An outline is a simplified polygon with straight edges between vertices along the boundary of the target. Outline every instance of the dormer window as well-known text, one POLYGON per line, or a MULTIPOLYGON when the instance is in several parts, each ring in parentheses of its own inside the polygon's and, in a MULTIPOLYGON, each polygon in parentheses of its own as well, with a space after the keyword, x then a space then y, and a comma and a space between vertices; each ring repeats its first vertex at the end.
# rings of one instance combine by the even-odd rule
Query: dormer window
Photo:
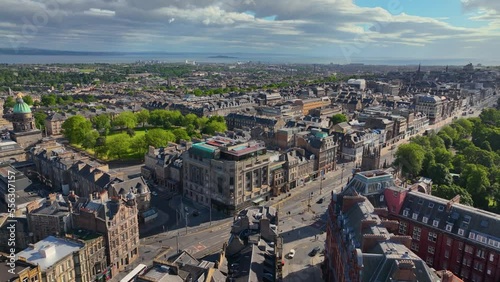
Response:
POLYGON ((429 217, 428 219, 428 217, 424 216, 422 220, 423 222, 423 223, 427 224, 428 222, 429 217))
POLYGON ((458 235, 463 236, 464 236, 465 231, 463 230, 465 229, 459 228, 458 231, 458 235))
POLYGON ((438 211, 440 211, 440 212, 444 211, 444 206, 439 206, 438 211))
POLYGON ((433 225, 434 227, 438 227, 439 223, 439 220, 433 220, 433 225))
POLYGON ((453 225, 451 224, 447 224, 446 227, 446 231, 451 232, 453 225))
POLYGON ((412 219, 417 220, 418 216, 418 213, 413 213, 412 218, 412 219))
POLYGON ((409 216, 409 210, 405 209, 403 212, 404 217, 405 216, 409 216))

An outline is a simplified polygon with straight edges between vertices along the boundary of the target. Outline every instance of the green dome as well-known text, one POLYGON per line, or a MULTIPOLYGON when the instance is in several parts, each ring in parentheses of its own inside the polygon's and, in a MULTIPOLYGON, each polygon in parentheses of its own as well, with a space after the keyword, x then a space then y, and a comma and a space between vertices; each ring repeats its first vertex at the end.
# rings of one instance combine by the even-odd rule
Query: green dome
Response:
POLYGON ((18 113, 22 114, 31 113, 31 109, 29 105, 28 104, 24 102, 22 98, 18 98, 16 101, 16 105, 15 103, 13 110, 13 113, 18 113))

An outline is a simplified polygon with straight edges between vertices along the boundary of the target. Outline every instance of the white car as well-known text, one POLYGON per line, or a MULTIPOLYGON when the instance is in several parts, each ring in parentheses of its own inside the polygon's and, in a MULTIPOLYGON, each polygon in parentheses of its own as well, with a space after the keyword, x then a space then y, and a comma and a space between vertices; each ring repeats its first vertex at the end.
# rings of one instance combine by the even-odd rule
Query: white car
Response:
POLYGON ((157 196, 159 194, 155 191, 154 190, 151 194, 154 196, 157 196))
POLYGON ((294 258, 296 251, 293 249, 292 248, 288 254, 288 258, 290 259, 294 258))

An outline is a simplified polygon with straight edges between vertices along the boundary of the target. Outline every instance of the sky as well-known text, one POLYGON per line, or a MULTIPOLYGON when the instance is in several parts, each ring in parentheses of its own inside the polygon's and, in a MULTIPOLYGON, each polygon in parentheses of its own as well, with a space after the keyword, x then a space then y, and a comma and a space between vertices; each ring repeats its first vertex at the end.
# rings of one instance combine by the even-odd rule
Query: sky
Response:
POLYGON ((80 51, 146 51, 232 53, 265 53, 294 54, 307 57, 340 57, 348 61, 354 58, 382 58, 443 59, 454 58, 486 60, 490 58, 499 59, 500 37, 500 0, 234 0, 0 0, 0 48, 32 48, 80 51))

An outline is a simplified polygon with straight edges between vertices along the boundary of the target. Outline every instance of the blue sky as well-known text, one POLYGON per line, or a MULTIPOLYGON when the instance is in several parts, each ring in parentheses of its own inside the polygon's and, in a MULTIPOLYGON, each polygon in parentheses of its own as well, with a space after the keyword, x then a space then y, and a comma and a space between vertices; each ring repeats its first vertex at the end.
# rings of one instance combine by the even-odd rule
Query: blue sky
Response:
POLYGON ((427 59, 466 58, 486 60, 498 53, 496 49, 500 44, 500 1, 496 0, 306 0, 94 0, 57 0, 51 1, 25 0, 21 6, 17 0, 0 0, 0 48, 14 48, 26 47, 63 50, 96 51, 149 51, 229 53, 233 52, 297 54, 303 56, 337 58, 339 63, 349 63, 354 58, 400 58, 427 59))

